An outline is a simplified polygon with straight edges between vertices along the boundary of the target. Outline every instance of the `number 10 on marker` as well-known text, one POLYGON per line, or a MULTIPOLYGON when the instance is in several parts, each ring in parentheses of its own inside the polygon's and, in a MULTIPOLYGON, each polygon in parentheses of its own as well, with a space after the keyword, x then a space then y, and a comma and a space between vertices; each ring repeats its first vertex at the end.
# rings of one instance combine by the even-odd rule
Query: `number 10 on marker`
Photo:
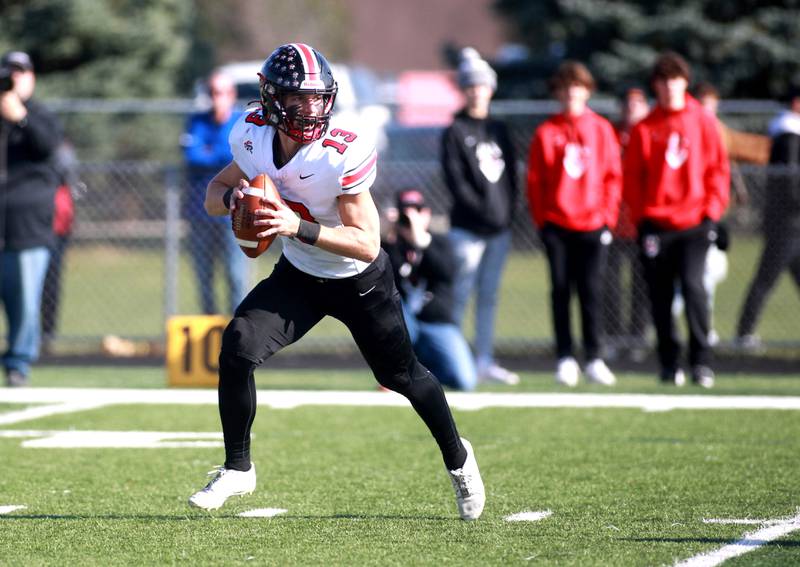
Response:
POLYGON ((172 316, 167 323, 167 356, 166 363, 169 386, 216 386, 218 382, 218 359, 223 331, 229 321, 228 317, 212 315, 172 316))

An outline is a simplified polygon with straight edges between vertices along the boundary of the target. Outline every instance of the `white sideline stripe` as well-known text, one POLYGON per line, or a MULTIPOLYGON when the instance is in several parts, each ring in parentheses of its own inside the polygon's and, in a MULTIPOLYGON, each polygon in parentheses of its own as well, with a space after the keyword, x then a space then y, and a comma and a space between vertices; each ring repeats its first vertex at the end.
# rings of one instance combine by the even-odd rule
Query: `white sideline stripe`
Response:
POLYGON ((8 514, 17 510, 25 509, 28 507, 24 505, 5 505, 0 507, 0 515, 8 514))
POLYGON ((727 560, 744 554, 754 550, 774 540, 800 529, 800 514, 791 518, 775 521, 770 525, 754 532, 746 533, 740 540, 712 552, 700 554, 675 564, 675 567, 713 567, 722 563, 727 560))
POLYGON ((529 511, 525 511, 504 517, 504 520, 508 522, 533 522, 542 520, 552 515, 552 510, 545 510, 543 511, 537 511, 533 512, 529 511))
POLYGON ((289 510, 277 508, 260 508, 243 512, 238 515, 241 517, 273 517, 285 513, 289 510))
MULTIPOLYGON (((782 396, 655 395, 649 394, 515 393, 472 393, 450 392, 446 396, 452 408, 463 410, 474 410, 503 407, 522 408, 623 408, 662 411, 678 409, 695 410, 749 409, 754 410, 800 410, 800 397, 782 396)), ((218 405, 216 389, 133 389, 17 388, 13 389, 0 389, 0 403, 50 403, 54 404, 87 403, 99 406, 113 404, 218 405)), ((259 390, 259 406, 287 409, 303 406, 345 406, 408 407, 408 401, 397 393, 377 391, 317 391, 259 390)))
POLYGON ((205 433, 191 432, 126 431, 59 430, 0 430, 0 438, 34 438, 23 442, 22 446, 28 448, 146 448, 223 447, 222 434, 218 432, 209 432, 205 433))
MULTIPOLYGON (((41 418, 59 414, 70 413, 94 409, 108 405, 105 401, 68 401, 67 402, 29 408, 21 410, 0 414, 0 425, 7 425, 41 418)), ((21 402, 24 403, 37 403, 35 402, 21 402)))

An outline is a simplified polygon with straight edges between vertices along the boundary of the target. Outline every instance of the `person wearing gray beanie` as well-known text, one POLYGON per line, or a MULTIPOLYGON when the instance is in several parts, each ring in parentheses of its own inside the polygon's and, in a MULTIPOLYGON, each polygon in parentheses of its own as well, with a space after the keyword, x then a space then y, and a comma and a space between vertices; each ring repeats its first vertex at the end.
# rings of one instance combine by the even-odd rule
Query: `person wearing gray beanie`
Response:
POLYGON ((494 331, 498 293, 503 269, 511 244, 511 228, 517 198, 516 159, 505 124, 489 116, 489 106, 497 85, 496 73, 474 48, 466 48, 461 51, 456 80, 464 95, 465 105, 444 133, 442 140, 442 165, 447 186, 452 196, 453 204, 450 214, 450 238, 456 261, 453 318, 461 327, 469 297, 475 292, 477 297, 476 305, 474 349, 479 380, 515 384, 519 382, 518 375, 498 365, 493 356, 494 331))
POLYGON ((496 73, 486 61, 482 59, 475 49, 468 47, 462 50, 460 56, 460 60, 457 73, 457 80, 458 84, 461 89, 476 85, 485 85, 490 87, 494 93, 496 89, 497 83, 497 77, 496 73))

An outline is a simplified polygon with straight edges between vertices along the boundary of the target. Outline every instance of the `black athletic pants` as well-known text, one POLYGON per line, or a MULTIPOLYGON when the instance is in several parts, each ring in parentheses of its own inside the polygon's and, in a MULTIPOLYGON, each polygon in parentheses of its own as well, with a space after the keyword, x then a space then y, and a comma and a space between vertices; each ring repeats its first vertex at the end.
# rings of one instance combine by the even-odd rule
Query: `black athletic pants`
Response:
POLYGON ((605 228, 587 232, 573 231, 547 223, 542 230, 540 235, 546 250, 550 268, 552 316, 556 340, 556 348, 558 359, 573 355, 570 315, 570 301, 573 287, 577 288, 580 306, 584 351, 587 361, 601 356, 600 334, 601 330, 601 303, 603 287, 603 271, 605 267, 610 234, 605 228), (606 243, 602 242, 604 233, 608 235, 606 243))
POLYGON ((241 303, 223 335, 220 359, 219 404, 225 444, 227 468, 246 470, 250 467, 250 432, 256 411, 256 394, 253 370, 282 348, 298 340, 326 315, 333 316, 347 326, 365 359, 380 384, 405 396, 426 424, 439 445, 446 466, 451 470, 462 467, 467 454, 460 439, 440 383, 415 357, 403 317, 400 297, 394 283, 393 273, 386 253, 381 251, 379 257, 360 275, 342 279, 316 278, 295 268, 285 257, 281 257, 270 276, 258 284, 241 303))
POLYGON ((714 225, 708 220, 699 225, 685 230, 662 230, 647 223, 640 227, 640 244, 642 251, 642 261, 649 290, 653 321, 656 329, 659 361, 663 370, 673 371, 678 368, 681 346, 672 315, 672 303, 675 292, 675 282, 679 280, 685 303, 685 310, 689 331, 689 365, 710 365, 712 354, 708 339, 710 320, 707 293, 703 284, 704 267, 714 225))
POLYGON ((605 336, 634 341, 631 346, 638 346, 640 342, 644 342, 650 320, 650 309, 646 283, 640 257, 638 244, 633 240, 616 238, 609 247, 607 265, 604 272, 603 317, 605 336), (626 278, 625 274, 626 268, 629 273, 626 278))
POLYGON ((764 248, 756 274, 750 286, 739 320, 737 328, 737 336, 744 336, 753 333, 764 304, 769 294, 783 271, 788 268, 796 284, 800 289, 800 233, 788 229, 784 231, 778 231, 773 228, 766 234, 764 248))

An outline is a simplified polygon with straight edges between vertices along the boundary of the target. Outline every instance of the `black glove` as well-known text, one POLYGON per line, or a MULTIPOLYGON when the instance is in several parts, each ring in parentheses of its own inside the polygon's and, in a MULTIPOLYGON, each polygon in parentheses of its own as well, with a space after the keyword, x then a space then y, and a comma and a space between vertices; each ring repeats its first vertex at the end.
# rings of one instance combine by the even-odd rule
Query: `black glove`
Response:
POLYGON ((716 243, 717 247, 722 251, 727 251, 730 245, 730 236, 729 231, 725 223, 719 222, 716 227, 717 236, 716 243))

